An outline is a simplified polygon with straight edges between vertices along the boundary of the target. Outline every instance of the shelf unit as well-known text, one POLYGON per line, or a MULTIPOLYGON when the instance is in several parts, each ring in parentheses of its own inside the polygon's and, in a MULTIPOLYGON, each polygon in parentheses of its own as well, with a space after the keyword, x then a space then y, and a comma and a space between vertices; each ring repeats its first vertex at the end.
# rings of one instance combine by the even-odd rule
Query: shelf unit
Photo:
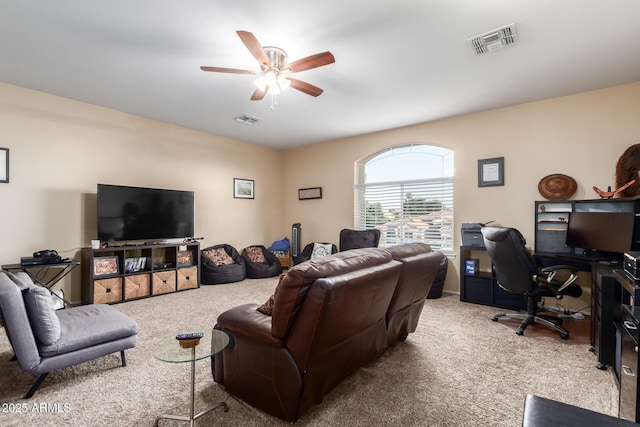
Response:
POLYGON ((571 248, 567 247, 565 244, 569 214, 574 210, 574 203, 566 201, 559 202, 553 201, 535 201, 536 218, 535 237, 535 248, 536 252, 553 253, 571 253, 571 248))
POLYGON ((484 247, 472 246, 460 246, 460 272, 461 278, 460 291, 460 300, 466 302, 488 305, 508 309, 519 310, 526 309, 526 299, 522 296, 507 291, 498 285, 497 281, 493 272, 493 266, 484 247), (466 274, 466 260, 477 259, 479 263, 479 267, 478 272, 471 274, 466 274))
POLYGON ((635 216, 632 250, 640 250, 640 196, 625 198, 600 199, 565 201, 556 201, 548 200, 535 202, 535 236, 534 241, 536 254, 557 254, 582 255, 584 249, 578 248, 572 248, 565 245, 569 215, 572 212, 633 212, 635 216))
POLYGON ((98 249, 82 248, 82 304, 107 303, 114 303, 195 288, 200 286, 200 256, 199 243, 170 243, 111 247, 98 249))
POLYGON ((622 314, 620 327, 621 333, 617 355, 619 364, 618 374, 619 378, 619 417, 634 422, 640 421, 640 384, 637 377, 640 370, 640 361, 638 353, 640 320, 640 306, 636 305, 640 302, 640 285, 639 281, 629 276, 622 270, 616 269, 614 273, 616 280, 620 286, 622 314))

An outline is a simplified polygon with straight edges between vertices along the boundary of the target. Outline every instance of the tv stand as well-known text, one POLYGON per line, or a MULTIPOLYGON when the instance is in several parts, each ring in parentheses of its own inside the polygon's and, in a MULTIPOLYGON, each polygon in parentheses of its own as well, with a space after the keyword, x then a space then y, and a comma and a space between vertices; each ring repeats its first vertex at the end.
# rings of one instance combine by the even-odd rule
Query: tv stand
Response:
POLYGON ((115 303, 189 289, 198 288, 200 283, 200 251, 198 242, 182 243, 129 244, 96 249, 82 248, 82 304, 107 303, 115 303))

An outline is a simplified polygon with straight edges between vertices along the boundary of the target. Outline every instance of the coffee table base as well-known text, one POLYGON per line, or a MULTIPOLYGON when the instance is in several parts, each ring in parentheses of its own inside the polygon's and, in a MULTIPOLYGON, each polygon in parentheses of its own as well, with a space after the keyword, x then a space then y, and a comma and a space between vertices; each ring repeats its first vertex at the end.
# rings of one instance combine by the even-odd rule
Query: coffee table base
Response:
POLYGON ((221 406, 224 408, 224 412, 228 412, 229 408, 225 402, 218 402, 208 407, 191 418, 187 416, 173 415, 162 415, 156 418, 155 424, 153 425, 157 427, 159 420, 164 419, 168 419, 180 421, 185 421, 190 423, 190 426, 194 426, 195 420, 213 410, 221 406))
POLYGON ((225 402, 219 402, 211 405, 199 413, 194 415, 195 401, 195 345, 191 349, 191 376, 190 399, 190 416, 168 415, 162 415, 156 418, 154 426, 158 427, 158 423, 160 419, 169 419, 189 422, 190 427, 194 427, 196 419, 221 406, 224 408, 224 412, 228 412, 229 408, 225 402))

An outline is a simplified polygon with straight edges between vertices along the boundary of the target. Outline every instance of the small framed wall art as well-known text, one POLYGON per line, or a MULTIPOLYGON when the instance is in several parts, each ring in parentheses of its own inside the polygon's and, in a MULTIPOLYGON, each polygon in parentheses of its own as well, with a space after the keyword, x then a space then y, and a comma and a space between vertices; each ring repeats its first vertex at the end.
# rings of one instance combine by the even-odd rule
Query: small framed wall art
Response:
POLYGON ((9 148, 0 148, 0 183, 9 183, 9 148))
POLYGON ((484 159, 478 160, 478 187, 500 186, 504 186, 504 157, 484 159))
POLYGON ((255 198, 255 186, 254 180, 234 178, 234 198, 253 199, 255 198))
POLYGON ((94 258, 93 262, 94 276, 100 276, 105 275, 118 274, 118 258, 115 256, 108 256, 104 257, 98 257, 94 258))
POLYGON ((317 199, 321 199, 322 197, 322 187, 313 187, 311 188, 307 188, 299 189, 298 192, 299 200, 317 199))

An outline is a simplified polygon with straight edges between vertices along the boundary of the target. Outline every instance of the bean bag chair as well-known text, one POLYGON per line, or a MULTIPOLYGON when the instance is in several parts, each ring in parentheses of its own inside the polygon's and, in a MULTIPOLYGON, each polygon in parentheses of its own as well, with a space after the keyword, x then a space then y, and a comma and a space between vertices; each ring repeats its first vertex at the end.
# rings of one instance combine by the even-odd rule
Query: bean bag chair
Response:
POLYGON ((246 277, 246 269, 244 260, 233 246, 226 244, 219 244, 201 250, 201 284, 206 285, 211 285, 243 281, 246 277))
POLYGON ((247 247, 243 250, 241 255, 244 260, 246 267, 246 272, 247 278, 264 278, 276 276, 282 273, 282 267, 276 256, 272 253, 263 245, 255 245, 247 247))

